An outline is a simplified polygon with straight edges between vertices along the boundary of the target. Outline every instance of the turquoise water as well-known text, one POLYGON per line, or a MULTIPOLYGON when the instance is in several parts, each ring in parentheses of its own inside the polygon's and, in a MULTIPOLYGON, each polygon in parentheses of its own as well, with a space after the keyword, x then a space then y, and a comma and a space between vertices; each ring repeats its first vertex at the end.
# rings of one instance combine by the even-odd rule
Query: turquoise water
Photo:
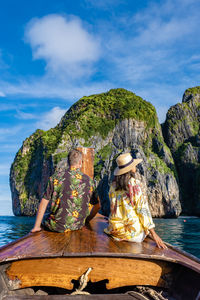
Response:
POLYGON ((0 246, 2 246, 19 238, 23 236, 29 232, 33 226, 35 219, 34 217, 23 217, 5 216, 0 216, 0 246))
POLYGON ((200 218, 192 217, 180 217, 177 219, 154 219, 154 221, 156 225, 156 232, 160 235, 163 240, 175 246, 200 258, 200 218))
MULTIPOLYGON (((181 217, 177 219, 154 219, 156 226, 156 231, 161 237, 165 241, 171 244, 200 258, 200 218, 188 217, 181 217)), ((24 217, 4 216, 0 216, 0 246, 2 246, 23 236, 29 232, 33 226, 35 218, 31 217, 24 217)))

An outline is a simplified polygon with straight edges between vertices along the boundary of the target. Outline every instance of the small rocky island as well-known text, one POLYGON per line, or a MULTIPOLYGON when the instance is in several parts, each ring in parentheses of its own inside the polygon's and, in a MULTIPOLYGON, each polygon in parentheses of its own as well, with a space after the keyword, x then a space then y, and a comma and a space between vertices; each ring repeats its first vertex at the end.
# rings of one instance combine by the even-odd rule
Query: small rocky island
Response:
POLYGON ((183 214, 200 216, 200 87, 185 90, 182 102, 170 108, 164 124, 160 125, 154 106, 133 93, 124 89, 113 89, 108 92, 81 98, 66 113, 56 127, 46 131, 38 130, 23 142, 22 146, 17 153, 10 170, 10 182, 13 205, 13 211, 16 216, 31 216, 36 214, 37 208, 47 184, 48 179, 53 173, 56 168, 66 166, 66 158, 71 147, 95 147, 94 175, 101 201, 103 214, 109 215, 109 201, 108 194, 109 184, 112 179, 112 172, 115 167, 115 158, 124 151, 130 151, 135 158, 142 158, 143 162, 139 166, 138 178, 142 181, 144 194, 148 199, 153 217, 176 217, 183 214))

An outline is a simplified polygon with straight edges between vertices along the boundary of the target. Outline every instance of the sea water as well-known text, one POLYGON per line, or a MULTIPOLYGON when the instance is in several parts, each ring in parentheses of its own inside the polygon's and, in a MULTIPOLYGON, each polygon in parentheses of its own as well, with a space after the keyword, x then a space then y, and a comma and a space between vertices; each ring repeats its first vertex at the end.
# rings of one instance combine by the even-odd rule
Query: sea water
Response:
POLYGON ((190 253, 199 258, 200 258, 200 218, 194 217, 185 217, 183 216, 176 219, 154 219, 154 221, 156 225, 156 231, 160 236, 163 240, 178 248, 190 253))
MULTIPOLYGON (((200 258, 200 218, 192 217, 180 217, 176 219, 154 219, 155 224, 156 226, 155 230, 164 241, 169 243, 200 258)), ((29 232, 33 226, 35 219, 34 217, 24 217, 4 216, 0 216, 0 247, 19 238, 23 236, 29 232)))

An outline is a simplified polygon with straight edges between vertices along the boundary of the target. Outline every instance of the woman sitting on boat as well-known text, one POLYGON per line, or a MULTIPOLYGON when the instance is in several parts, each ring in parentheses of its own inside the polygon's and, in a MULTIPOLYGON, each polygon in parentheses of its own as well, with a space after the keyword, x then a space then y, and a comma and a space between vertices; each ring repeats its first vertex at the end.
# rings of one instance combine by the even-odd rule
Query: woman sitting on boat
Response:
POLYGON ((118 156, 117 161, 117 167, 114 172, 115 178, 111 185, 109 193, 111 212, 109 218, 109 223, 108 227, 104 230, 107 234, 111 235, 114 239, 119 241, 142 242, 149 233, 153 239, 154 239, 158 247, 166 249, 167 248, 163 241, 156 233, 154 229, 155 226, 153 222, 147 201, 142 193, 139 180, 137 180, 133 177, 136 171, 136 165, 141 163, 142 159, 133 159, 130 153, 126 153, 118 156))

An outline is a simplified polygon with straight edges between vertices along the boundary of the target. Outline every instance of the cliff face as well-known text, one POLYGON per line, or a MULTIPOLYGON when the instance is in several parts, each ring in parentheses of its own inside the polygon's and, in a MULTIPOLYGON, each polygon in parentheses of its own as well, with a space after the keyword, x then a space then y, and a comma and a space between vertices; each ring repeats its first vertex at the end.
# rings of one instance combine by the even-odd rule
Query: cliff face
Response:
POLYGON ((138 158, 142 158, 143 162, 139 167, 139 171, 137 175, 143 183, 144 194, 148 199, 151 211, 153 216, 179 216, 181 209, 179 198, 179 188, 177 182, 177 175, 174 160, 168 147, 164 141, 160 125, 158 121, 155 109, 150 103, 137 96, 133 93, 123 89, 115 89, 105 93, 82 98, 71 107, 69 111, 65 114, 58 125, 53 129, 46 132, 38 130, 30 137, 26 139, 17 154, 11 168, 10 178, 10 182, 13 200, 13 210, 15 215, 35 215, 40 200, 45 188, 48 178, 56 167, 62 168, 66 167, 65 158, 72 147, 77 147, 82 146, 95 148, 95 156, 94 173, 102 204, 102 210, 104 214, 109 215, 109 205, 108 192, 109 184, 112 179, 112 172, 115 167, 115 160, 118 155, 125 151, 131 151, 133 156, 138 158))
POLYGON ((32 216, 37 212, 38 204, 44 192, 45 187, 49 177, 53 171, 53 166, 51 154, 48 151, 52 151, 50 143, 48 140, 45 140, 46 134, 42 131, 38 130, 35 133, 25 140, 21 148, 16 155, 15 159, 11 167, 10 174, 10 185, 12 194, 12 198, 13 210, 14 214, 18 216, 23 215, 32 216))
POLYGON ((176 164, 179 181, 180 192, 183 214, 194 215, 200 216, 200 86, 195 88, 191 88, 185 91, 182 102, 170 108, 167 114, 166 122, 163 126, 163 133, 167 144, 171 151, 176 164))

